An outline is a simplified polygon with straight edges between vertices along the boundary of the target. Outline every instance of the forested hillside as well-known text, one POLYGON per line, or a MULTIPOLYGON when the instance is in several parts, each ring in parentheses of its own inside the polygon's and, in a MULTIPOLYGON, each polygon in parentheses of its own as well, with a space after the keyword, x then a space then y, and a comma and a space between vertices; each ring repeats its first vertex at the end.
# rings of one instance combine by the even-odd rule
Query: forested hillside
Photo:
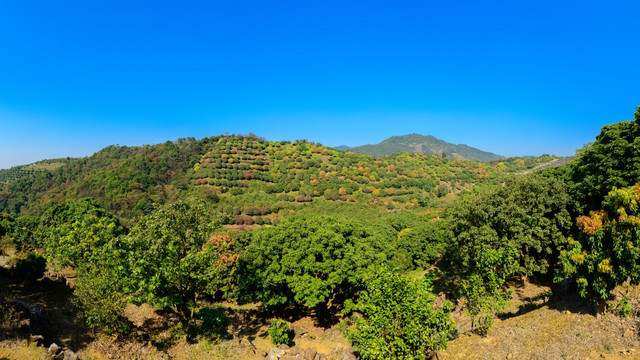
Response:
POLYGON ((430 135, 426 136, 417 134, 410 134, 402 136, 393 136, 377 144, 358 146, 348 149, 353 152, 380 157, 397 153, 406 152, 433 155, 445 156, 451 159, 462 159, 478 161, 489 161, 502 159, 504 157, 462 144, 453 144, 436 138, 430 135))
MULTIPOLYGON (((524 174, 526 170, 558 158, 550 156, 478 162, 408 152, 375 158, 303 141, 266 141, 256 136, 218 136, 137 147, 108 147, 89 157, 69 160, 56 168, 16 178, 2 185, 0 228, 3 266, 0 270, 2 313, 13 314, 16 305, 5 298, 31 299, 55 285, 63 294, 64 302, 44 296, 42 302, 58 301, 48 309, 48 333, 31 325, 21 327, 12 315, 2 319, 3 337, 28 337, 38 331, 68 347, 116 357, 111 349, 125 345, 155 354, 201 358, 283 358, 303 354, 312 359, 427 359, 466 333, 489 337, 496 320, 521 316, 541 306, 575 309, 576 314, 608 311, 614 316, 637 319, 639 301, 620 289, 640 282, 640 106, 634 120, 603 126, 601 133, 569 163, 524 174), (527 287, 549 289, 523 299, 515 296, 527 287), (78 333, 54 336, 64 328, 78 333), (509 310, 513 301, 521 301, 516 311, 509 310)), ((638 344, 636 329, 627 343, 638 344)))
POLYGON ((48 203, 69 199, 91 197, 124 219, 148 213, 163 205, 188 196, 201 196, 211 203, 220 201, 228 215, 267 215, 285 209, 297 209, 303 204, 321 207, 327 201, 360 204, 388 210, 426 207, 451 193, 456 193, 477 184, 496 184, 502 182, 509 173, 525 170, 549 160, 547 156, 532 158, 515 158, 489 164, 470 161, 444 159, 437 156, 404 153, 378 158, 345 152, 304 141, 269 142, 255 136, 219 136, 196 140, 192 138, 141 147, 110 146, 89 157, 69 160, 55 169, 22 176, 5 184, 0 192, 0 210, 15 215, 24 212, 37 215, 48 203), (263 214, 248 207, 263 207, 263 214))
POLYGON ((6 183, 28 176, 54 170, 58 168, 71 160, 71 158, 64 158, 62 159, 56 159, 42 160, 31 164, 12 167, 9 169, 0 169, 0 184, 6 183))

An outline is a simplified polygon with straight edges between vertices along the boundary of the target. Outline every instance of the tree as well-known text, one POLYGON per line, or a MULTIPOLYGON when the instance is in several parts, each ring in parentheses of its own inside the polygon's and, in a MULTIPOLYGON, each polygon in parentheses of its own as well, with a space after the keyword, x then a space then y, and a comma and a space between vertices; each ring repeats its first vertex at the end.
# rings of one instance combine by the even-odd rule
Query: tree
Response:
POLYGON ((133 281, 129 258, 133 249, 130 248, 126 238, 122 236, 110 240, 99 248, 94 249, 89 261, 80 263, 77 272, 78 277, 74 290, 74 303, 79 306, 83 319, 88 326, 95 329, 100 328, 108 334, 114 334, 120 336, 127 335, 131 327, 130 322, 122 315, 127 303, 128 294, 137 290, 137 283, 133 281))
POLYGON ((448 211, 448 216, 453 238, 449 251, 451 263, 464 272, 479 272, 478 265, 482 254, 489 250, 496 250, 506 256, 503 264, 496 264, 496 270, 508 276, 539 276, 547 274, 550 266, 555 264, 561 248, 567 241, 571 225, 571 219, 567 209, 570 201, 563 183, 555 179, 532 176, 524 176, 509 180, 504 185, 482 189, 478 189, 475 193, 457 200, 448 211))
POLYGON ((547 179, 533 176, 526 176, 513 179, 500 186, 478 190, 475 193, 457 200, 449 210, 449 221, 453 235, 445 257, 454 278, 458 279, 459 295, 464 298, 468 313, 475 324, 480 325, 480 330, 486 331, 491 327, 493 316, 502 309, 510 295, 505 289, 504 284, 508 278, 518 276, 546 277, 550 270, 556 263, 561 250, 566 243, 571 223, 568 211, 569 199, 561 182, 551 178, 547 179))
POLYGON ((441 256, 444 251, 447 242, 451 236, 448 225, 444 220, 438 220, 424 221, 424 220, 419 223, 413 224, 399 232, 397 236, 396 248, 400 251, 404 251, 411 259, 414 267, 420 267, 425 268, 431 265, 435 260, 441 256))
POLYGON ((206 293, 215 293, 223 273, 236 259, 224 237, 211 237, 217 224, 214 218, 202 205, 179 202, 162 209, 149 216, 143 218, 131 231, 129 237, 130 259, 133 275, 137 288, 132 299, 138 302, 144 301, 160 306, 169 306, 176 312, 185 331, 189 328, 199 299, 206 293))
POLYGON ((640 183, 634 186, 620 189, 615 188, 604 198, 602 210, 591 212, 589 216, 581 216, 577 222, 581 231, 576 240, 570 242, 568 248, 560 254, 560 266, 555 279, 559 281, 568 277, 576 277, 581 296, 597 303, 601 303, 609 299, 615 286, 619 285, 628 280, 635 285, 640 281, 640 183))
POLYGON ((361 282, 362 273, 367 266, 385 261, 389 253, 380 237, 370 228, 358 221, 336 216, 320 216, 304 215, 286 219, 275 227, 257 230, 252 233, 251 242, 242 259, 243 270, 239 280, 248 300, 258 300, 268 307, 293 305, 312 310, 322 317, 330 311, 329 304, 339 308, 344 300, 351 297, 362 287, 361 282))
POLYGON ((426 278, 415 281, 387 269, 380 267, 370 272, 365 279, 366 289, 361 292, 356 304, 347 309, 356 312, 349 321, 349 326, 346 330, 346 336, 362 358, 367 360, 400 359, 428 359, 432 351, 446 348, 449 333, 456 328, 450 317, 451 304, 446 301, 441 309, 436 309, 434 305, 435 296, 431 292, 430 280, 426 278))
POLYGON ((62 266, 69 265, 75 267, 89 259, 94 250, 98 249, 112 239, 126 233, 125 229, 111 212, 107 210, 96 201, 89 198, 70 201, 50 206, 42 216, 40 225, 35 236, 37 245, 42 245, 46 250, 49 257, 54 259, 62 266))
POLYGON ((577 202, 578 212, 583 214, 599 208, 602 200, 611 189, 631 186, 640 180, 640 105, 635 113, 635 121, 623 121, 615 124, 603 126, 600 134, 596 137, 596 141, 585 149, 572 166, 569 176, 570 190, 574 198, 577 202))

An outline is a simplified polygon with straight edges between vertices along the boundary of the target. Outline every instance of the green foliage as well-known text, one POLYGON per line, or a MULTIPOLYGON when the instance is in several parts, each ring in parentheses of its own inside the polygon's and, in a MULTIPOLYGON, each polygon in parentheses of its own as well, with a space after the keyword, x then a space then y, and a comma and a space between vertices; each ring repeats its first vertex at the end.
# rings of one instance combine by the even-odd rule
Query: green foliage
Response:
POLYGON ((635 121, 625 121, 603 126, 601 132, 596 138, 595 142, 582 151, 578 159, 572 164, 569 179, 571 193, 577 203, 579 213, 586 213, 591 210, 595 210, 599 208, 602 200, 609 191, 615 187, 619 188, 631 186, 640 181, 640 125, 640 111, 635 111, 635 121))
POLYGON ((368 265, 385 262, 390 252, 386 247, 385 241, 371 228, 358 221, 336 216, 318 216, 304 215, 286 219, 275 227, 262 229, 253 232, 251 242, 242 259, 243 270, 240 274, 241 287, 249 297, 247 300, 258 300, 268 307, 287 305, 294 305, 316 310, 320 316, 329 310, 329 301, 335 307, 339 307, 346 299, 352 297, 361 287, 361 276, 368 265))
POLYGON ((179 317, 185 331, 189 328, 198 299, 207 293, 211 294, 215 293, 227 266, 236 260, 229 250, 229 245, 224 238, 211 237, 216 226, 215 219, 202 205, 180 202, 157 211, 151 215, 141 218, 139 224, 132 228, 128 239, 129 257, 131 265, 132 278, 136 283, 137 288, 133 293, 132 299, 139 302, 148 302, 155 305, 172 307, 179 317))
POLYGON ((101 248, 95 249, 90 261, 81 263, 77 271, 78 276, 74 290, 74 302, 79 308, 85 322, 90 328, 101 329, 107 333, 125 337, 131 329, 131 324, 122 314, 126 305, 126 288, 131 286, 130 279, 130 271, 127 260, 128 250, 122 238, 116 238, 105 244, 101 248))
POLYGON ((48 255, 53 258, 62 266, 67 265, 75 266, 87 261, 95 250, 100 248, 110 240, 125 233, 125 229, 114 216, 97 202, 88 198, 70 201, 50 206, 41 218, 41 222, 36 233, 33 245, 44 247, 48 255))
POLYGON ((294 333, 285 320, 281 319, 272 319, 268 330, 271 340, 274 345, 285 344, 290 345, 294 337, 294 333))
POLYGON ((640 200, 640 183, 634 186, 620 189, 614 188, 605 198, 602 204, 603 210, 591 212, 589 216, 583 216, 578 219, 578 225, 581 231, 577 239, 570 242, 566 250, 561 253, 560 260, 561 266, 555 276, 558 281, 568 277, 576 277, 581 296, 595 302, 603 302, 610 299, 613 288, 629 279, 634 285, 640 281, 640 212, 638 204, 640 200))
POLYGON ((45 172, 51 171, 56 169, 68 162, 71 161, 71 158, 61 158, 59 159, 53 159, 43 160, 30 164, 11 167, 10 169, 0 169, 0 184, 16 180, 21 178, 39 174, 45 172))
MULTIPOLYGON (((494 316, 504 309, 511 297, 512 293, 505 288, 504 280, 499 275, 491 273, 483 274, 471 274, 468 278, 461 280, 460 295, 465 300, 465 310, 472 320, 472 329, 482 334, 487 334, 491 329, 493 324, 494 316)), ((488 259, 493 256, 487 256, 488 259)))
POLYGON ((615 307, 614 310, 617 316, 624 318, 631 316, 633 313, 633 307, 629 304, 630 300, 630 298, 624 294, 622 294, 622 298, 617 302, 615 307))
POLYGON ((46 260, 40 253, 36 252, 32 252, 24 259, 20 259, 16 264, 12 266, 10 270, 10 274, 15 278, 31 282, 35 281, 43 277, 46 269, 46 260))
POLYGON ((567 242, 571 222, 568 210, 569 200, 562 183, 556 180, 530 176, 522 176, 506 182, 503 186, 477 190, 471 195, 460 199, 448 210, 451 227, 454 237, 450 248, 449 259, 455 268, 465 274, 481 274, 487 272, 494 272, 504 279, 510 276, 538 276, 548 273, 550 265, 555 264, 561 247, 567 242), (485 254, 490 254, 491 261, 482 260, 485 254))
POLYGON ((349 310, 355 311, 345 331, 348 338, 354 348, 363 359, 428 359, 432 351, 446 348, 449 333, 455 330, 455 326, 450 317, 451 306, 447 301, 440 310, 434 307, 435 296, 431 293, 431 286, 427 278, 415 281, 384 268, 378 268, 365 278, 366 290, 362 291, 357 302, 349 310))
POLYGON ((226 327, 229 323, 228 319, 224 312, 219 309, 209 307, 205 307, 200 309, 196 315, 198 319, 202 320, 202 324, 200 330, 201 333, 209 337, 218 337, 226 333, 226 327))
POLYGON ((480 190, 455 202, 449 211, 449 219, 454 236, 448 249, 447 258, 454 279, 459 279, 458 284, 459 294, 465 301, 466 310, 478 331, 485 332, 491 328, 494 315, 503 309, 510 296, 505 284, 508 278, 514 276, 546 276, 550 266, 556 264, 561 248, 567 241, 566 237, 570 229, 570 217, 567 208, 569 199, 561 183, 557 180, 528 176, 523 176, 507 182, 504 186, 480 190))
POLYGON ((413 267, 419 267, 426 268, 435 262, 443 253, 447 243, 452 236, 447 223, 443 220, 423 220, 400 231, 397 236, 396 248, 398 252, 404 252, 411 260, 413 267))

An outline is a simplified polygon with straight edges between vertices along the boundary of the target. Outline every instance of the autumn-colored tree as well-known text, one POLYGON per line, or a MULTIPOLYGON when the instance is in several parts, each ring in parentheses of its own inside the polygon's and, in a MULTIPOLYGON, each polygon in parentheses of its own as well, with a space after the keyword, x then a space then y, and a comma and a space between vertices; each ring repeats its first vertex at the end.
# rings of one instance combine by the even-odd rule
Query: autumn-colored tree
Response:
POLYGON ((615 188, 604 198, 602 210, 593 211, 587 216, 582 216, 578 219, 577 223, 581 231, 577 239, 570 242, 567 249, 560 254, 560 266, 555 279, 559 281, 568 277, 575 277, 582 296, 594 302, 603 302, 611 298, 611 292, 615 286, 629 280, 634 284, 640 283, 640 183, 634 186, 620 189, 615 188))

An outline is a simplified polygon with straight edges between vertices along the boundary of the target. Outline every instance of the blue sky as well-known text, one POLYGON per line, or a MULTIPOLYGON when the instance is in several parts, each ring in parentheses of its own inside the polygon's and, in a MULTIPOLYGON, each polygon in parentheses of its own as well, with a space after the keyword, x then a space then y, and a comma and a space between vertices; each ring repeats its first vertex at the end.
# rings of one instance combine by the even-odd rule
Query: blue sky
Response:
POLYGON ((602 125, 632 118, 636 105, 640 104, 640 29, 637 20, 640 9, 638 1, 391 1, 289 1, 183 1, 177 2, 47 1, 0 0, 0 169, 45 158, 88 155, 110 144, 132 145, 151 144, 188 136, 199 138, 226 133, 254 133, 270 140, 305 139, 331 146, 376 143, 390 136, 411 133, 430 134, 447 141, 466 144, 506 156, 551 154, 568 155, 595 137, 602 125))

